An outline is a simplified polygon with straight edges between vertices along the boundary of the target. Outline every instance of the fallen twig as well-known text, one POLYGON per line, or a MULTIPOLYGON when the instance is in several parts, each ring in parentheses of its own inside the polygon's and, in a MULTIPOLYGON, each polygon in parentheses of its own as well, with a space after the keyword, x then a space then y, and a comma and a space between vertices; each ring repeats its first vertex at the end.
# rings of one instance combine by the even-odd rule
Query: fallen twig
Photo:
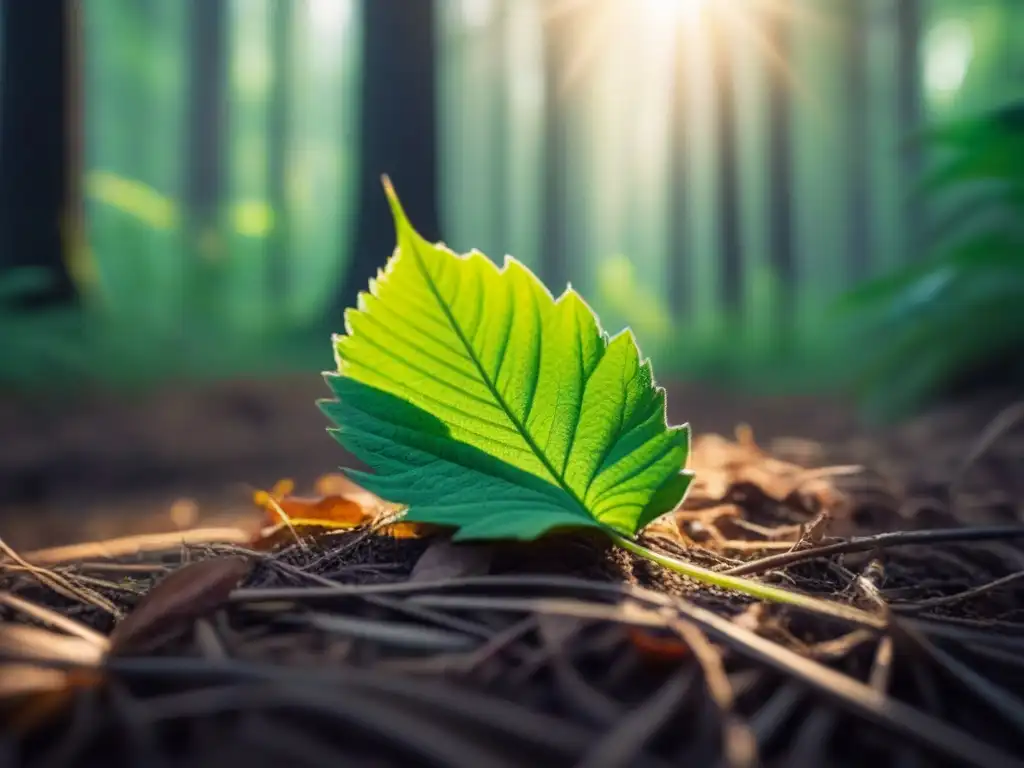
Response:
POLYGON ((902 614, 917 613, 938 607, 949 605, 976 597, 1017 581, 1024 579, 1024 571, 1018 571, 975 587, 950 595, 921 600, 911 603, 895 604, 891 606, 893 610, 902 614))
MULTIPOLYGON (((29 563, 0 538, 0 549, 8 558, 30 574, 42 584, 69 599, 91 605, 110 614, 119 619, 123 615, 121 610, 104 596, 87 587, 75 584, 68 578, 51 570, 29 563)), ((0 562, 0 568, 4 568, 4 563, 0 562)))
POLYGON ((87 641, 103 651, 107 650, 109 643, 107 638, 84 624, 44 606, 31 602, 11 593, 0 593, 0 602, 25 615, 69 634, 87 641))
POLYGON ((23 554, 23 559, 34 565, 57 565, 80 560, 97 560, 139 555, 145 553, 166 551, 181 545, 196 545, 216 543, 244 545, 251 541, 252 535, 239 528, 224 527, 220 528, 204 528, 155 534, 139 535, 42 549, 23 554))
POLYGON ((724 575, 734 576, 758 574, 774 569, 833 555, 857 553, 899 546, 1005 540, 1020 538, 1024 540, 1024 525, 960 528, 889 532, 871 536, 857 537, 826 545, 769 556, 720 571, 724 575))

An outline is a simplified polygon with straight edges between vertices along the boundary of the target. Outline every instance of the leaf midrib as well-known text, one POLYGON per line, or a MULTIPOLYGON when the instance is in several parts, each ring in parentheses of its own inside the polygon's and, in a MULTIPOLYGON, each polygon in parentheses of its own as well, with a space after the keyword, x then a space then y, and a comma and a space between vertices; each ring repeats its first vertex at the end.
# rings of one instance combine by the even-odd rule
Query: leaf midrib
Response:
MULTIPOLYGON (((566 483, 534 440, 526 428, 512 412, 507 403, 488 376, 465 334, 444 300, 415 243, 414 238, 410 238, 413 242, 412 252, 434 298, 444 314, 446 319, 459 339, 485 385, 515 428, 517 433, 525 440, 529 448, 540 461, 559 487, 572 499, 587 518, 597 522, 584 503, 566 483)), ((574 424, 574 434, 580 420, 579 413, 574 424)), ((583 392, 581 390, 581 409, 583 392)), ((571 443, 568 450, 571 454, 571 443)), ((583 390, 587 384, 585 379, 583 390)))

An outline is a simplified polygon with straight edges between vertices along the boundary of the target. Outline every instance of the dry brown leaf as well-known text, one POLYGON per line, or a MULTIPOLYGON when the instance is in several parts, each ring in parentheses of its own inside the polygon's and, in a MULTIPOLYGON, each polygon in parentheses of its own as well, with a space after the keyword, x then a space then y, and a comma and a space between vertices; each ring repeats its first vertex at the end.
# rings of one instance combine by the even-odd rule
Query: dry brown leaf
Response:
POLYGON ((749 427, 741 424, 736 431, 736 441, 731 441, 720 435, 712 434, 699 435, 694 439, 689 467, 695 472, 695 479, 683 507, 693 509, 725 503, 736 486, 748 485, 755 487, 772 500, 783 503, 797 495, 819 502, 820 507, 838 503, 842 496, 830 481, 831 477, 860 471, 859 467, 831 467, 811 469, 775 458, 764 452, 756 443, 749 427))
MULTIPOLYGON (((270 551, 309 538, 315 538, 335 534, 340 531, 353 530, 358 526, 343 525, 309 520, 289 520, 273 526, 269 526, 260 530, 249 543, 250 548, 259 551, 270 551)), ((417 539, 432 535, 438 530, 434 527, 416 523, 399 522, 382 526, 374 532, 379 536, 388 536, 397 539, 417 539)))
MULTIPOLYGON (((400 508, 362 488, 341 474, 327 474, 316 481, 317 496, 299 497, 293 495, 294 483, 289 479, 280 480, 270 491, 258 491, 253 494, 253 502, 265 511, 267 524, 249 543, 255 549, 263 551, 292 543, 303 538, 328 534, 341 530, 350 530, 372 523, 396 512, 400 508)), ((434 527, 402 522, 381 526, 378 533, 396 538, 419 538, 435 531, 434 527)))
POLYGON ((323 497, 287 497, 280 500, 268 511, 268 523, 282 522, 282 517, 292 521, 302 520, 336 524, 340 527, 355 527, 371 519, 371 514, 357 502, 337 496, 327 496, 323 497))
MULTIPOLYGON (((355 528, 373 519, 380 511, 373 500, 357 491, 358 487, 353 484, 346 489, 350 496, 339 493, 325 494, 313 497, 298 497, 293 495, 295 486, 291 479, 281 479, 269 491, 259 490, 253 494, 253 503, 264 511, 266 526, 257 532, 250 543, 252 548, 262 551, 273 549, 293 542, 305 536, 312 536, 340 529, 345 530, 355 528)), ((318 489, 323 485, 318 482, 318 489)))
POLYGON ((705 434, 694 437, 689 466, 696 476, 687 497, 674 514, 658 520, 653 529, 690 545, 695 543, 725 549, 758 545, 783 546, 801 536, 803 526, 811 526, 805 531, 819 538, 825 534, 829 525, 842 519, 849 503, 847 497, 834 484, 833 477, 861 471, 859 467, 828 467, 811 469, 773 457, 759 447, 749 426, 741 425, 736 428, 735 441, 716 434, 705 434), (796 515, 780 521, 764 521, 750 515, 755 509, 785 510, 796 515), (734 531, 731 538, 721 532, 728 529, 734 531))
POLYGON ((110 653, 115 655, 139 653, 151 649, 193 622, 220 607, 236 587, 250 572, 253 564, 249 558, 238 556, 213 558, 191 563, 175 571, 157 583, 136 605, 132 611, 115 627, 110 637, 110 653))
POLYGON ((419 582, 436 581, 473 576, 485 575, 489 572, 493 557, 493 548, 485 545, 457 544, 446 538, 436 538, 426 549, 417 561, 409 577, 409 582, 419 582))
POLYGON ((258 490, 253 495, 253 503, 265 511, 267 525, 275 525, 284 521, 310 520, 325 523, 336 523, 345 526, 356 526, 373 516, 376 511, 375 504, 364 504, 359 494, 354 492, 349 495, 338 493, 323 494, 313 497, 299 497, 294 495, 294 482, 288 478, 277 482, 270 491, 258 490))

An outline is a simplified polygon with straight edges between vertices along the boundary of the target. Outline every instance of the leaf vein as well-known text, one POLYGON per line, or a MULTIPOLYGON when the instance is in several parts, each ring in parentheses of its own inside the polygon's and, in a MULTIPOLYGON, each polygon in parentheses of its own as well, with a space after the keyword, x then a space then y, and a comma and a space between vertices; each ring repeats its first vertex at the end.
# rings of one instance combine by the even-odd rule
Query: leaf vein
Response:
MULTIPOLYGON (((413 252, 422 273, 441 310, 467 350, 467 354, 472 358, 483 380, 507 417, 552 478, 575 502, 585 513, 587 508, 580 497, 570 488, 554 468, 545 453, 541 451, 525 427, 514 415, 495 385, 487 375, 461 327, 444 300, 418 249, 414 247, 413 252)), ((533 307, 535 313, 539 316, 539 311, 534 302, 533 307)), ((535 296, 532 290, 530 296, 535 296)))
MULTIPOLYGON (((481 415, 465 411, 457 406, 452 405, 420 390, 416 390, 417 396, 433 403, 445 410, 449 410, 493 428, 513 434, 518 434, 514 428, 505 423, 485 419, 481 415)), ((399 381, 393 377, 370 366, 360 359, 349 356, 348 360, 374 371, 376 375, 390 383, 400 390, 409 390, 408 384, 399 381)), ((467 398, 476 400, 489 408, 498 410, 494 404, 465 392, 448 386, 448 388, 467 398)), ((427 377, 432 380, 437 381, 436 377, 427 377)), ((381 348, 375 345, 377 349, 381 348)))
MULTIPOLYGON (((452 363, 441 358, 435 354, 415 343, 414 339, 404 334, 398 334, 394 332, 369 313, 362 313, 363 318, 387 333, 401 340, 418 353, 421 354, 445 369, 458 374, 463 378, 478 384, 470 370, 455 367, 452 363)), ((454 354, 459 356, 464 362, 472 362, 457 350, 449 350, 454 354)), ((392 355, 392 358, 401 362, 405 361, 392 355)))

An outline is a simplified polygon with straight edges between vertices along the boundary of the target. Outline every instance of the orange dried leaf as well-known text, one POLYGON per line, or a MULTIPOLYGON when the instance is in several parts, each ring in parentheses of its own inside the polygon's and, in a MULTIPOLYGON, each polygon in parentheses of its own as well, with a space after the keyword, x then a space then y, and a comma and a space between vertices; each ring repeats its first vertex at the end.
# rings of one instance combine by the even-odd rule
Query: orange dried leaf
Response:
MULTIPOLYGON (((342 530, 348 530, 369 524, 397 508, 357 485, 342 474, 328 474, 319 478, 316 483, 317 496, 309 497, 291 496, 295 485, 289 480, 281 480, 269 491, 256 491, 253 496, 254 503, 265 511, 266 526, 255 536, 250 545, 254 549, 264 551, 292 543, 299 537, 323 535, 342 530)), ((427 534, 432 527, 400 522, 382 527, 379 533, 397 538, 419 538, 427 534)))
POLYGON ((670 663, 679 661, 688 656, 690 652, 689 646, 678 637, 660 636, 636 627, 630 627, 627 631, 627 636, 632 644, 644 659, 660 663, 670 663))
POLYGON ((404 522, 399 522, 382 527, 379 532, 397 539, 414 539, 423 538, 434 534, 443 529, 427 524, 404 522))
POLYGON ((277 502, 277 509, 273 510, 274 517, 272 522, 280 522, 282 515, 292 521, 300 520, 324 523, 339 523, 345 526, 356 526, 366 521, 371 515, 357 502, 337 496, 326 496, 317 498, 287 497, 277 502))
POLYGON ((289 480, 281 480, 270 491, 260 490, 253 493, 253 503, 265 511, 267 524, 274 525, 286 521, 308 520, 329 523, 340 523, 346 526, 359 525, 372 516, 372 510, 357 499, 338 494, 330 494, 313 497, 300 497, 291 495, 295 484, 289 480))

